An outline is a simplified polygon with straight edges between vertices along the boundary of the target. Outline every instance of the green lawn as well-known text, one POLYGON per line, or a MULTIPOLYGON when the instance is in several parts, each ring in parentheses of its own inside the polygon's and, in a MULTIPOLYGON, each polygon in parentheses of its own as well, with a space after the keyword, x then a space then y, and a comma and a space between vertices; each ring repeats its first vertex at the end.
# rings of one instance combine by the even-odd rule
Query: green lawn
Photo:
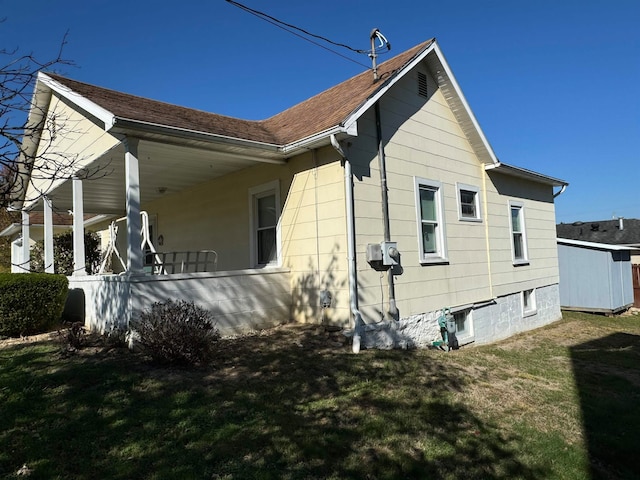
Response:
POLYGON ((347 347, 337 348, 320 329, 295 327, 278 328, 266 334, 219 342, 219 357, 212 368, 188 371, 153 367, 128 350, 86 349, 68 358, 60 354, 62 344, 54 340, 0 346, 0 478, 18 478, 17 471, 26 464, 32 478, 59 479, 288 479, 341 478, 530 479, 640 478, 640 464, 635 457, 640 444, 640 316, 612 318, 566 313, 564 321, 490 346, 465 348, 458 351, 364 351, 354 356, 347 347))

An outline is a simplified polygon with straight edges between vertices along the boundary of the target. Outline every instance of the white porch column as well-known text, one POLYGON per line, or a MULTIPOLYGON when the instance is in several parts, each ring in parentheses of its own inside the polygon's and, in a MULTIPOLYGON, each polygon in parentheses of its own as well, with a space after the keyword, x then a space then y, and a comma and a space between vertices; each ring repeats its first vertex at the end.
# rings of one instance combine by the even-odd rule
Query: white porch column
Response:
POLYGON ((28 211, 22 211, 21 214, 22 236, 22 240, 21 257, 19 261, 20 266, 19 270, 24 273, 30 273, 30 219, 28 211))
POLYGON ((74 259, 73 276, 83 276, 87 274, 86 269, 86 264, 84 238, 84 220, 83 197, 83 189, 82 180, 76 177, 72 178, 73 196, 73 249, 74 259))
POLYGON ((128 240, 127 251, 127 271, 130 275, 143 274, 143 253, 141 243, 141 213, 140 182, 138 152, 139 139, 127 137, 124 143, 126 151, 125 158, 126 200, 127 236, 128 240))
POLYGON ((44 210, 44 265, 46 273, 54 273, 54 259, 53 236, 53 229, 52 206, 51 201, 46 197, 43 198, 44 210))

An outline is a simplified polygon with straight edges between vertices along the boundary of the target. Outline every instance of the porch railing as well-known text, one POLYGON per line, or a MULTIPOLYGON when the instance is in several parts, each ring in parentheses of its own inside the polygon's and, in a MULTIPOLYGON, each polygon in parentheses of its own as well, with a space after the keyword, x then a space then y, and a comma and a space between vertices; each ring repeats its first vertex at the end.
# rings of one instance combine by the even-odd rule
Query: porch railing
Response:
POLYGON ((198 251, 160 252, 155 252, 150 255, 151 261, 149 265, 152 274, 198 273, 196 272, 215 272, 217 269, 217 253, 212 250, 201 250, 198 251))

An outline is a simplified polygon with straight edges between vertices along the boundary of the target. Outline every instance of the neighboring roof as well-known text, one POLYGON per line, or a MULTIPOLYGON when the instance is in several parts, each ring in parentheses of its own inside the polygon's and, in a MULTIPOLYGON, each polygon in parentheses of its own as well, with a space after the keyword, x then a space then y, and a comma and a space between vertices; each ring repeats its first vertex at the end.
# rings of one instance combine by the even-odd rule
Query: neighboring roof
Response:
POLYGON ((246 120, 205 112, 132 95, 84 83, 53 74, 46 74, 51 78, 63 86, 89 100, 121 119, 129 120, 242 139, 269 144, 284 145, 323 131, 340 124, 390 78, 400 71, 407 63, 433 43, 433 38, 400 54, 381 64, 378 68, 380 80, 374 83, 372 73, 368 70, 276 115, 268 119, 259 121, 246 120))
POLYGON ((611 220, 584 222, 575 222, 571 224, 560 223, 556 226, 557 236, 562 239, 570 239, 604 244, 619 245, 640 245, 640 220, 636 219, 622 219, 622 229, 620 229, 620 219, 611 220))
POLYGON ((559 244, 582 247, 587 248, 600 250, 615 251, 634 251, 640 249, 635 247, 599 243, 567 239, 557 238, 557 243, 559 244))
MULTIPOLYGON (((73 216, 69 214, 64 214, 53 212, 52 215, 52 222, 54 227, 71 227, 73 223, 73 216)), ((29 214, 29 227, 44 227, 44 212, 32 211, 29 214)), ((13 235, 22 232, 22 224, 18 222, 14 222, 6 227, 6 228, 0 231, 0 237, 13 235)), ((95 215, 89 214, 85 214, 83 218, 86 226, 89 220, 95 218, 95 215)))

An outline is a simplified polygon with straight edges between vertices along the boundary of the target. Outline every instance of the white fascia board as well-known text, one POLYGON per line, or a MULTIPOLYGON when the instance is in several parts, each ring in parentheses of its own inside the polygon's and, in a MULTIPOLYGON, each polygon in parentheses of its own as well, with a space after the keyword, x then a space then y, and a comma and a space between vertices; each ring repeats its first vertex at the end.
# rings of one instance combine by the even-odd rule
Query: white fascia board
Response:
POLYGON ((97 118, 104 123, 104 127, 105 131, 111 130, 115 122, 115 117, 112 113, 60 83, 40 71, 38 74, 38 80, 45 84, 54 91, 97 118))
POLYGON ((473 126, 482 143, 486 149, 490 158, 494 164, 499 163, 497 158, 469 105, 461 89, 454 76, 450 67, 437 43, 435 41, 432 49, 438 60, 458 98, 465 112, 473 126))
POLYGON ((495 164, 485 166, 485 171, 495 170, 504 174, 526 179, 554 186, 566 187, 569 184, 566 181, 545 175, 526 169, 506 164, 502 162, 498 162, 495 164))
POLYGON ((422 53, 417 56, 399 72, 389 79, 382 83, 382 85, 378 90, 347 117, 343 123, 342 123, 346 131, 350 131, 354 126, 361 115, 374 105, 379 99, 409 71, 426 57, 436 46, 436 41, 434 40, 422 53))

